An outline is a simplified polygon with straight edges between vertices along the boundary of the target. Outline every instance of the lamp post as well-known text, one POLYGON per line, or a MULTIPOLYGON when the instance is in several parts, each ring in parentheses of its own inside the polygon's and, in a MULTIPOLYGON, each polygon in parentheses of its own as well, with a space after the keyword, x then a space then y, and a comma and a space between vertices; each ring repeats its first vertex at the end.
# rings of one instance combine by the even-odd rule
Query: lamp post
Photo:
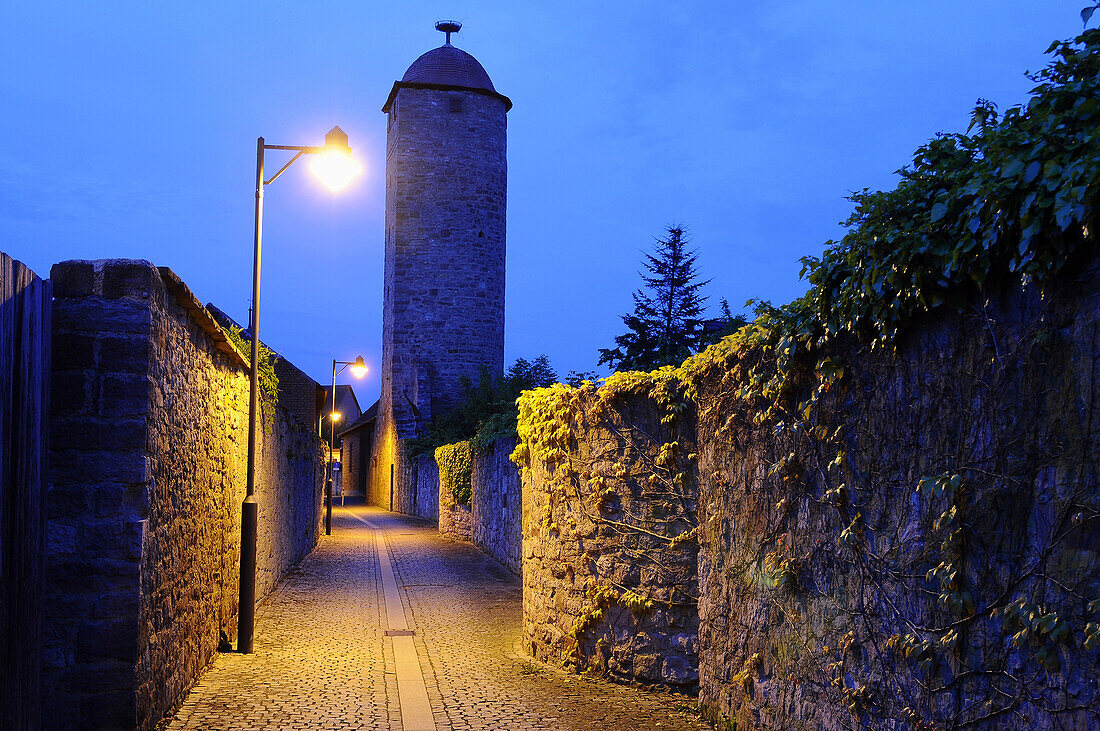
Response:
POLYGON ((335 442, 335 423, 339 418, 336 410, 335 398, 336 376, 350 366, 353 374, 357 378, 362 378, 369 371, 362 356, 357 356, 356 360, 349 362, 333 359, 331 398, 331 413, 333 417, 330 421, 330 431, 329 456, 325 492, 325 502, 326 506, 325 527, 326 535, 331 535, 332 496, 333 483, 332 462, 332 452, 335 442), (337 364, 341 364, 341 369, 337 370, 337 364))
POLYGON ((255 467, 259 385, 258 381, 259 315, 262 227, 262 209, 264 186, 274 182, 302 155, 317 155, 310 169, 332 190, 340 190, 362 170, 361 166, 352 159, 347 136, 338 126, 326 133, 324 147, 267 145, 263 137, 257 139, 256 189, 254 243, 253 291, 251 313, 251 369, 247 453, 246 497, 242 505, 238 635, 237 651, 243 653, 252 653, 255 615, 255 588, 258 518, 258 505, 255 495, 255 467), (264 158, 266 150, 288 150, 297 153, 268 180, 264 180, 264 158))
POLYGON ((326 414, 322 412, 319 416, 318 421, 318 437, 322 439, 322 427, 323 421, 326 416, 330 416, 333 420, 339 421, 342 416, 339 412, 334 412, 331 414, 326 414))

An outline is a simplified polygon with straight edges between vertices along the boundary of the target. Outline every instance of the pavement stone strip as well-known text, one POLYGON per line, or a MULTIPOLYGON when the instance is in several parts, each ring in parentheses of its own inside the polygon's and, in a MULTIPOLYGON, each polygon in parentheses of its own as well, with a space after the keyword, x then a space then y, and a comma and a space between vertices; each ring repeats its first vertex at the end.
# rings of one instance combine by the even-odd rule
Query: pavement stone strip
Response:
POLYGON ((529 659, 521 650, 521 586, 519 580, 474 546, 445 539, 430 524, 374 508, 350 507, 335 509, 332 535, 325 537, 257 611, 255 654, 220 653, 171 718, 157 726, 163 729, 603 729, 705 729, 692 698, 624 686, 599 679, 579 677, 529 659))

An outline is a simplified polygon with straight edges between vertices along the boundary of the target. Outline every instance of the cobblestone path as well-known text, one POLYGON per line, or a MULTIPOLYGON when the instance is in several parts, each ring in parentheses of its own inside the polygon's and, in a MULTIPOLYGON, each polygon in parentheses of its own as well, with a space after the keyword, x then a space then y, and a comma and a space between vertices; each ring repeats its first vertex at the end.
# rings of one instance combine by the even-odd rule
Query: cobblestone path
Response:
POLYGON ((436 729, 706 729, 692 713, 693 699, 630 688, 604 681, 577 677, 528 659, 521 651, 521 588, 519 580, 473 546, 442 539, 433 526, 372 508, 350 507, 334 509, 333 534, 323 538, 317 547, 257 611, 254 655, 219 654, 178 710, 168 729, 403 729, 400 698, 410 699, 406 688, 399 693, 395 660, 401 662, 407 639, 385 636, 393 621, 388 620, 374 527, 381 530, 392 566, 407 627, 414 632, 411 644, 420 667, 436 729))

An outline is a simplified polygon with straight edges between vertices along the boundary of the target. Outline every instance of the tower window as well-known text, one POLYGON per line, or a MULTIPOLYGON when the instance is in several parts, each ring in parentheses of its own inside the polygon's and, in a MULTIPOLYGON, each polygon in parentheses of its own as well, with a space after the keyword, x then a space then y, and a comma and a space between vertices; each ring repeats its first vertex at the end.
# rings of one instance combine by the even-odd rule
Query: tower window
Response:
POLYGON ((449 111, 453 113, 458 113, 463 111, 463 101, 461 97, 453 96, 449 98, 449 111))

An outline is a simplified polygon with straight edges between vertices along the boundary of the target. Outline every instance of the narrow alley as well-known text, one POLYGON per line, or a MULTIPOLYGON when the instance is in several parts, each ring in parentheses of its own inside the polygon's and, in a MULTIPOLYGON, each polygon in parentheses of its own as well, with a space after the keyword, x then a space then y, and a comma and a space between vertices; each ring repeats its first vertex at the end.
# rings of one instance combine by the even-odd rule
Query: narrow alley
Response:
POLYGON ((163 729, 692 729, 705 728, 694 713, 694 699, 575 676, 530 660, 521 653, 521 588, 519 580, 473 546, 442 539, 433 526, 373 508, 351 507, 335 509, 332 531, 258 610, 254 655, 220 653, 163 729))

